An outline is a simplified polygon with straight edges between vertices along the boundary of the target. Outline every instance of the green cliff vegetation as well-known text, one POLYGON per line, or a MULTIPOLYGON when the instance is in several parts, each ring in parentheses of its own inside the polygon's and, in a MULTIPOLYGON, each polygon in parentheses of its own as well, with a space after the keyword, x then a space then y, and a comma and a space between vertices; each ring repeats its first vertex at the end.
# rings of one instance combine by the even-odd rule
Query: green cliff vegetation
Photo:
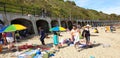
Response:
POLYGON ((4 11, 6 10, 7 12, 11 12, 22 13, 29 14, 27 13, 41 15, 44 13, 46 16, 53 17, 54 17, 58 18, 56 17, 63 18, 69 18, 71 17, 73 19, 87 19, 98 20, 96 19, 103 20, 114 20, 112 19, 116 20, 120 20, 120 15, 112 14, 108 15, 110 14, 106 14, 102 12, 99 12, 95 10, 90 9, 86 9, 81 7, 76 6, 75 2, 70 1, 58 0, 0 0, 1 4, 0 2, 0 11, 4 11), (5 10, 4 8, 4 4, 6 8, 5 10))

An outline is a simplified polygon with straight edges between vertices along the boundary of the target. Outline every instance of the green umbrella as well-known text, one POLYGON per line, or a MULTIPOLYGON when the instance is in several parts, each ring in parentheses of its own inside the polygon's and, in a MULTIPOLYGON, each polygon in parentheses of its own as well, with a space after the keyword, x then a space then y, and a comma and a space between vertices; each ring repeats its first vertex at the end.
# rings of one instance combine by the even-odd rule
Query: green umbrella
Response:
MULTIPOLYGON (((6 29, 5 28, 3 32, 13 32, 18 30, 22 30, 26 29, 26 27, 22 25, 18 24, 14 24, 7 26, 6 29)), ((17 44, 17 40, 15 36, 15 38, 17 44)), ((18 45, 17 47, 17 52, 18 50, 18 45)))
POLYGON ((12 26, 14 25, 10 25, 3 31, 6 32, 11 32, 16 31, 16 27, 12 26))
POLYGON ((4 31, 5 32, 13 32, 18 30, 22 30, 26 29, 26 27, 22 25, 18 24, 11 24, 13 25, 9 25, 4 31))

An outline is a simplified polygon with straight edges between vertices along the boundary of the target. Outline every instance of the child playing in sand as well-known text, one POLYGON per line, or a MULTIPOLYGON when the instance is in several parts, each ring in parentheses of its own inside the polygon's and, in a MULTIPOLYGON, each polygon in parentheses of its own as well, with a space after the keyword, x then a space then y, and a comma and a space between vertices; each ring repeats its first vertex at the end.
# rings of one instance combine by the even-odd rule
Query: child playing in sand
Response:
POLYGON ((53 42, 55 46, 55 50, 57 50, 58 52, 59 44, 58 35, 56 31, 52 32, 54 33, 53 40, 53 42))

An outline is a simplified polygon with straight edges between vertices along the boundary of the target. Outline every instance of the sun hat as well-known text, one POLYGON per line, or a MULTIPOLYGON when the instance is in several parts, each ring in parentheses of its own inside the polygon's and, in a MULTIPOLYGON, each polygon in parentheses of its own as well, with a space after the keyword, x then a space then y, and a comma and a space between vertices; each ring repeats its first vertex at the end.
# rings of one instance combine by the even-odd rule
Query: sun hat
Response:
POLYGON ((86 26, 90 26, 88 23, 86 26))

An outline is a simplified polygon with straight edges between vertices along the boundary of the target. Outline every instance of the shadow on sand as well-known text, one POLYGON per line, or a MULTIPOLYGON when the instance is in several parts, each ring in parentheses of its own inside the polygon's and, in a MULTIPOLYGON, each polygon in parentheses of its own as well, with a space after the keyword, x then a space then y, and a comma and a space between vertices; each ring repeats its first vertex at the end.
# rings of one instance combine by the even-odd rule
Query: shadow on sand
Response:
POLYGON ((52 48, 53 47, 53 43, 50 43, 46 44, 47 47, 52 48))
POLYGON ((91 46, 96 47, 97 47, 103 44, 99 43, 98 44, 94 44, 91 46))
MULTIPOLYGON (((47 47, 52 48, 53 47, 53 43, 50 43, 46 44, 47 47)), ((69 47, 66 45, 62 46, 61 45, 60 50, 62 48, 69 47)), ((59 44, 59 46, 60 46, 60 45, 59 44)))
POLYGON ((36 35, 31 35, 29 36, 21 39, 17 39, 17 43, 21 42, 25 42, 34 37, 36 35))
POLYGON ((110 33, 117 33, 113 31, 113 32, 110 33))
POLYGON ((91 36, 100 36, 98 35, 92 35, 94 34, 90 35, 91 36))
POLYGON ((2 48, 2 52, 0 54, 12 53, 12 51, 9 51, 7 47, 6 48, 2 48))
POLYGON ((91 46, 87 46, 83 48, 79 48, 81 49, 77 51, 79 52, 82 51, 85 49, 87 49, 97 47, 103 44, 99 43, 97 44, 92 44, 91 46))

